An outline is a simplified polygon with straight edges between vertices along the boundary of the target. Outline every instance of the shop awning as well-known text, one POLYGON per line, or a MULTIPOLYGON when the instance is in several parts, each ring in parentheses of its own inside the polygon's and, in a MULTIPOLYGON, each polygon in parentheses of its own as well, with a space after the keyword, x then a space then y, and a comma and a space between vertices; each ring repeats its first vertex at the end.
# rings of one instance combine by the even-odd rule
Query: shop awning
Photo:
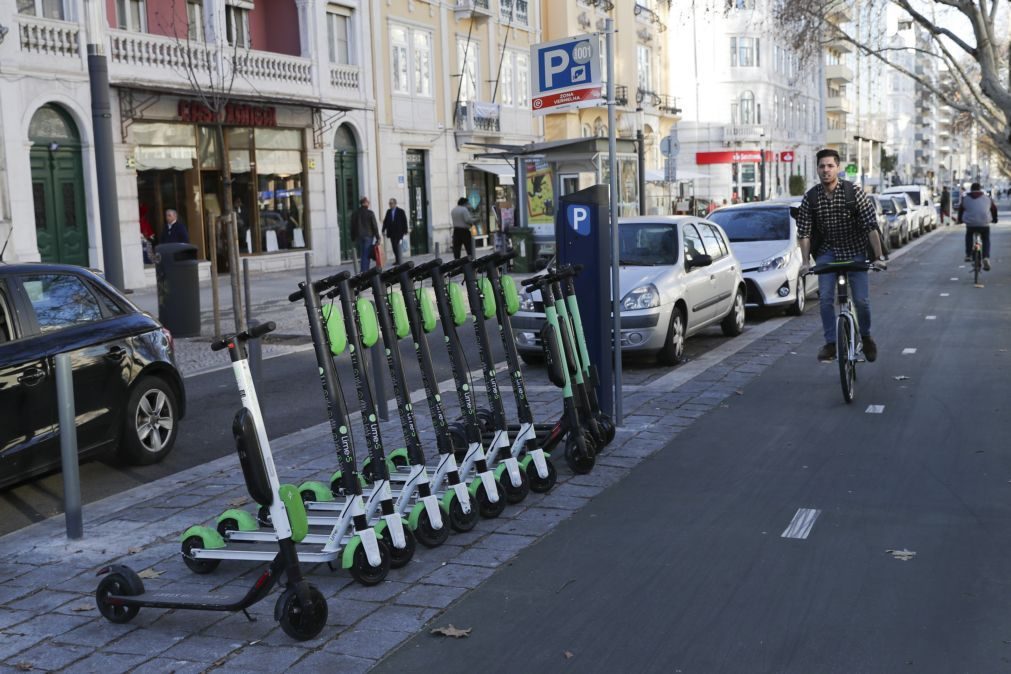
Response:
POLYGON ((514 168, 508 164, 504 163, 480 163, 474 162, 466 164, 466 168, 476 170, 482 171, 496 175, 499 179, 500 185, 513 185, 515 173, 514 168))

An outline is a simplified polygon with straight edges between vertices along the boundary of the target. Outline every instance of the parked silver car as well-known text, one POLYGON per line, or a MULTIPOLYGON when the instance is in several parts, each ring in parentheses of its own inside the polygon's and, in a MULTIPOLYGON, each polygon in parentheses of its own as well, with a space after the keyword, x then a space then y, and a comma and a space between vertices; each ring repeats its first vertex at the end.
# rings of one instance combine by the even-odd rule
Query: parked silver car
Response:
POLYGON ((818 289, 814 277, 801 277, 802 258, 797 239, 796 211, 803 197, 791 197, 724 207, 709 214, 709 219, 721 225, 728 236, 734 253, 741 263, 743 277, 747 288, 746 301, 749 306, 783 307, 793 316, 803 312, 808 294, 818 289))
POLYGON ((907 217, 908 213, 904 197, 892 194, 879 194, 874 197, 880 205, 887 220, 887 228, 882 228, 882 233, 887 239, 886 243, 891 250, 905 245, 911 239, 907 217))
MULTIPOLYGON (((745 319, 745 287, 740 264, 731 249, 725 233, 719 225, 693 216, 643 216, 620 219, 619 224, 619 248, 622 328, 621 341, 623 353, 642 353, 656 356, 661 363, 674 365, 683 359, 685 339, 710 325, 719 324, 725 335, 736 336, 742 332, 745 319)), ((542 353, 539 332, 544 322, 543 307, 539 293, 521 295, 521 309, 513 318, 512 324, 520 354, 526 360, 538 359, 542 353)))

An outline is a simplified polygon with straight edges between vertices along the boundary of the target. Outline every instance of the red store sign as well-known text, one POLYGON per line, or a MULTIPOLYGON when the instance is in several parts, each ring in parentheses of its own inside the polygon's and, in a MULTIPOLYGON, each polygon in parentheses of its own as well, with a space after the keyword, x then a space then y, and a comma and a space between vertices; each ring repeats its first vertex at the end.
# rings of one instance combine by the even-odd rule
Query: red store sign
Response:
MULTIPOLYGON (((268 106, 255 106, 244 104, 229 103, 225 106, 223 123, 227 125, 261 127, 277 127, 276 108, 268 106)), ((180 100, 178 104, 178 116, 180 121, 195 123, 212 123, 216 120, 213 112, 203 104, 196 101, 180 100)))
POLYGON ((794 152, 790 151, 785 151, 780 153, 779 158, 780 162, 788 163, 792 163, 794 160, 794 152))
MULTIPOLYGON (((732 151, 696 152, 696 165, 746 163, 756 163, 762 161, 762 153, 758 150, 740 150, 732 151)), ((765 150, 765 158, 767 162, 773 161, 773 152, 765 150)))

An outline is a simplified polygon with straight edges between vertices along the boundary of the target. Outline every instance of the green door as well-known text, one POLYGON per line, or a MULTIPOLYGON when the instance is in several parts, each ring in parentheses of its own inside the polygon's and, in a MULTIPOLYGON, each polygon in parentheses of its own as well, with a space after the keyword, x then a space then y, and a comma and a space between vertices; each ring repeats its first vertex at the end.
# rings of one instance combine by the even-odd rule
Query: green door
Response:
POLYGON ((30 159, 37 240, 41 261, 72 264, 82 266, 88 266, 88 239, 83 184, 83 171, 79 138, 75 125, 68 115, 55 106, 48 105, 39 109, 33 117, 29 131, 31 142, 30 159))
POLYGON ((349 127, 343 125, 337 129, 335 148, 336 189, 341 258, 345 261, 351 261, 354 247, 351 240, 350 223, 351 215, 357 207, 361 196, 359 190, 357 145, 349 127))
POLYGON ((406 162, 407 166, 407 180, 410 226, 410 241, 411 255, 425 254, 429 252, 429 230, 427 213, 428 209, 428 202, 425 169, 425 151, 419 150, 407 150, 406 162))

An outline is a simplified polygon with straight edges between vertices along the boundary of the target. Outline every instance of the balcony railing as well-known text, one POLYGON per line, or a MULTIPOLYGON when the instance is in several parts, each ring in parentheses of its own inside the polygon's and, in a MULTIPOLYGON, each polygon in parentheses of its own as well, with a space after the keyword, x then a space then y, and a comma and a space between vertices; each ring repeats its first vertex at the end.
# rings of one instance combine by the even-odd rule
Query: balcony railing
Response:
POLYGON ((242 76, 287 83, 306 85, 311 84, 312 78, 312 60, 267 52, 249 51, 236 55, 235 60, 236 72, 242 76))
POLYGON ((498 135, 501 130, 501 106, 495 103, 472 101, 462 101, 457 104, 455 129, 460 132, 493 135, 498 135))
POLYGON ((676 97, 664 94, 660 95, 661 101, 658 107, 660 111, 672 116, 678 116, 682 111, 678 104, 676 97))
POLYGON ((636 3, 634 7, 634 12, 635 16, 644 18, 652 23, 660 33, 666 30, 667 26, 658 14, 650 8, 640 4, 636 3))
POLYGON ((457 0, 456 4, 455 13, 457 20, 469 18, 473 19, 490 17, 492 13, 490 7, 490 0, 457 0))
POLYGON ((360 86, 360 67, 356 65, 341 64, 331 66, 331 74, 330 78, 331 86, 339 89, 344 88, 358 90, 360 86))
POLYGON ((650 90, 639 87, 637 87, 636 94, 636 103, 640 105, 649 105, 653 107, 658 107, 662 101, 660 95, 650 90))
POLYGON ((165 68, 181 71, 190 68, 198 72, 207 71, 212 62, 211 49, 201 43, 180 41, 170 38, 130 32, 116 31, 110 34, 110 49, 109 54, 111 63, 128 65, 140 68, 165 68))
POLYGON ((628 105, 628 87, 624 85, 615 85, 614 90, 615 104, 618 106, 623 107, 628 105))
POLYGON ((723 139, 725 142, 740 141, 759 141, 763 138, 764 130, 764 126, 755 124, 731 124, 723 127, 723 139))
POLYGON ((51 56, 70 57, 80 57, 80 26, 75 23, 32 17, 21 15, 18 19, 21 49, 27 53, 51 56))
POLYGON ((829 64, 825 69, 826 79, 847 82, 853 82, 853 72, 851 68, 843 64, 829 64))
POLYGON ((851 109, 851 105, 849 99, 841 96, 833 96, 826 99, 825 107, 827 112, 842 113, 848 113, 851 109))

